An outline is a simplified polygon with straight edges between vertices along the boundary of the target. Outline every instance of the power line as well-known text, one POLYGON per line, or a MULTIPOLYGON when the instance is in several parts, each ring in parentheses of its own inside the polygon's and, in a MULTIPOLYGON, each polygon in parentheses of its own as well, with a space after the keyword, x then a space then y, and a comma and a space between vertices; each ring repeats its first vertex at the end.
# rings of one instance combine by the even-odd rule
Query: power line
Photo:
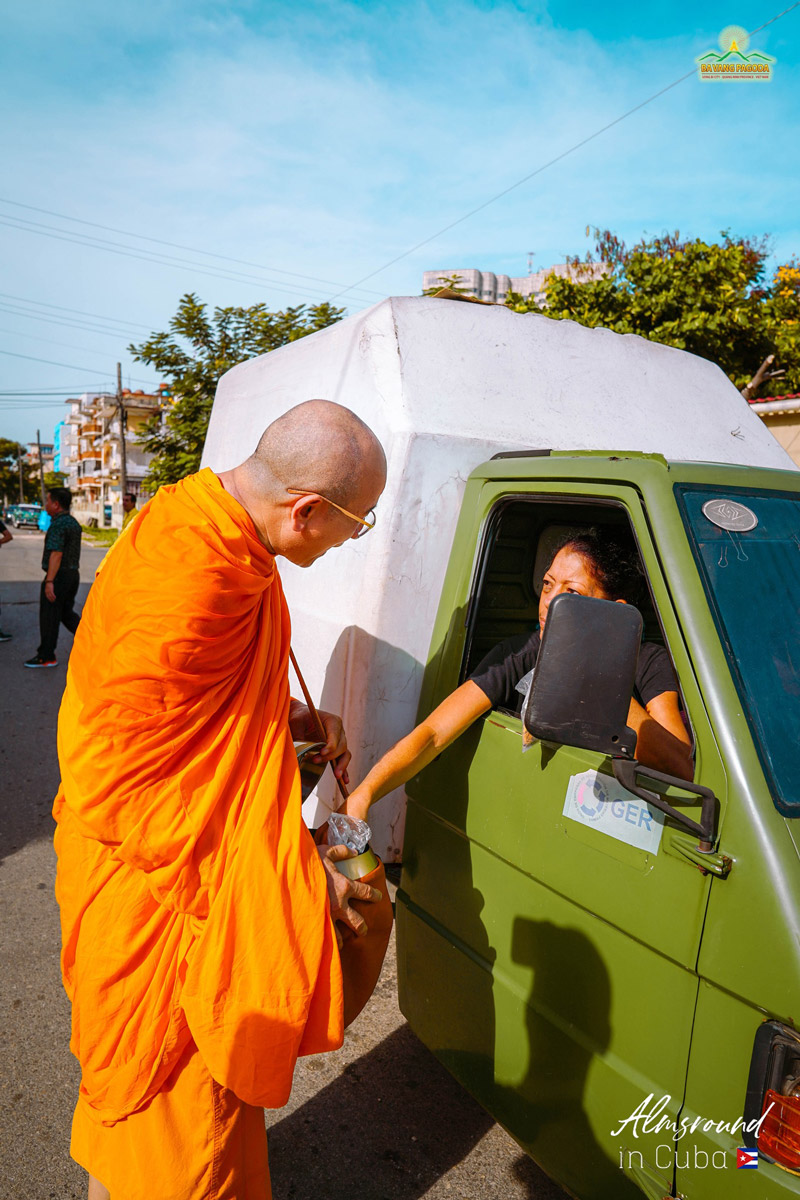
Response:
POLYGON ((0 292, 0 298, 37 307, 51 309, 66 313, 93 318, 97 318, 108 323, 115 323, 121 325, 127 325, 135 328, 147 330, 150 326, 140 323, 110 317, 106 314, 98 314, 41 301, 33 300, 6 293, 0 292))
POLYGON ((69 329, 76 329, 119 339, 131 339, 141 337, 141 333, 134 333, 129 330, 122 330, 104 329, 100 326, 83 323, 66 318, 50 315, 43 315, 11 305, 6 305, 0 301, 0 312, 62 327, 69 329))
MULTIPOLYGON (((71 231, 22 218, 17 218, 4 215, 0 220, 0 225, 21 231, 156 264, 181 269, 189 268, 199 274, 214 278, 256 287, 263 291, 267 288, 296 295, 297 285, 289 286, 285 283, 219 268, 140 247, 131 246, 75 231, 71 231)), ((327 293, 317 288, 309 289, 304 290, 314 292, 321 303, 326 301, 327 293)))
MULTIPOLYGON (((0 354, 15 357, 46 364, 77 370, 88 373, 99 369, 95 368, 78 367, 74 364, 65 364, 41 358, 0 349, 0 354)), ((136 377, 128 376, 134 382, 144 383, 148 386, 156 387, 159 385, 150 380, 144 380, 136 377)))
MULTIPOLYGON (((23 221, 6 217, 0 219, 0 224, 20 231, 42 236, 155 264, 184 270, 188 267, 199 274, 214 278, 257 287, 261 290, 268 288, 293 294, 297 291, 283 284, 276 284, 269 280, 216 269, 187 260, 181 260, 169 255, 164 255, 110 241, 47 226, 40 223, 23 221)), ((325 299, 324 293, 314 288, 320 298, 325 299)))
POLYGON ((40 389, 16 389, 0 390, 0 399, 11 397, 18 398, 44 396, 59 396, 76 392, 94 392, 101 394, 104 390, 102 386, 98 384, 83 386, 69 384, 58 388, 51 387, 40 389))
POLYGON ((65 364, 13 352, 5 350, 0 350, 0 353, 10 356, 26 359, 32 361, 78 370, 83 372, 93 370, 92 368, 79 367, 73 364, 65 364))
MULTIPOLYGON (((303 280, 335 286, 339 286, 338 282, 286 270, 201 249, 109 226, 1 197, 0 202, 6 204, 77 223, 149 242, 206 256, 255 268, 262 271, 268 271, 303 280)), ((365 289, 373 295, 382 297, 382 293, 365 289)))
MULTIPOLYGON (((693 68, 610 122, 601 127, 515 182, 431 235, 368 274, 363 276, 353 284, 330 297, 331 303, 380 273, 407 257, 486 208, 603 134, 689 78, 697 75, 697 69, 693 68)), ((787 8, 752 31, 748 36, 753 36, 800 6, 800 0, 787 8)))
MULTIPOLYGON (((73 343, 65 343, 35 334, 28 334, 15 330, 11 330, 0 328, 0 334, 6 334, 16 338, 22 337, 29 340, 34 340, 54 345, 65 348, 82 350, 85 349, 91 353, 97 348, 93 347, 80 346, 73 343)), ((118 340, 122 340, 123 335, 116 335, 118 340)), ((6 311, 0 305, 0 312, 6 311)))
POLYGON ((38 409, 47 407, 56 408, 61 408, 64 402, 54 401, 46 401, 33 404, 28 400, 23 403, 0 401, 0 411, 6 411, 16 409, 38 409))

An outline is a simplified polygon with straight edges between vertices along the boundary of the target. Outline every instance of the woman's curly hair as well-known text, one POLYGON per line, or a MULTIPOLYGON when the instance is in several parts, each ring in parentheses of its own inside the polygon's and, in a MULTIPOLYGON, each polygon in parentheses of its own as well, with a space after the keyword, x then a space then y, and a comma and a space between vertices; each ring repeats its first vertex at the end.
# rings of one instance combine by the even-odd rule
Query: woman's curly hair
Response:
POLYGON ((622 599, 634 606, 640 599, 644 577, 638 552, 632 542, 624 540, 616 534, 606 533, 594 527, 566 534, 556 547, 550 565, 561 550, 568 549, 584 558, 591 573, 607 597, 612 600, 622 599))

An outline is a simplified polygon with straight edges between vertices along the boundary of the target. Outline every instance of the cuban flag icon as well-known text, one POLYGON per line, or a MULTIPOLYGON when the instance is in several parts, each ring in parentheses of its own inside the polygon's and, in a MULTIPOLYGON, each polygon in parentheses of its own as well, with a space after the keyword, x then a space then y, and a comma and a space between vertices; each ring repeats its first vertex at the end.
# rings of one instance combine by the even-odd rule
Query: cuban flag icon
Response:
POLYGON ((758 1149, 737 1148, 737 1169, 758 1169, 758 1149))

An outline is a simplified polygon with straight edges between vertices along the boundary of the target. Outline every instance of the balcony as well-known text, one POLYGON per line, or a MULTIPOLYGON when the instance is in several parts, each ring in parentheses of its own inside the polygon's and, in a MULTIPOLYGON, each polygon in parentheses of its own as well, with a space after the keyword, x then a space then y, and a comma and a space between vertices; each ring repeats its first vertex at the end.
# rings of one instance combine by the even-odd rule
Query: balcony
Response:
MULTIPOLYGON (((139 479, 143 478, 147 471, 153 456, 142 450, 128 446, 126 457, 126 469, 129 476, 139 479)), ((119 447, 115 446, 112 454, 107 464, 112 474, 118 475, 120 470, 121 458, 119 447)))
POLYGON ((81 436, 88 435, 98 435, 102 434, 102 425, 98 422, 89 422, 81 425, 79 432, 81 436))

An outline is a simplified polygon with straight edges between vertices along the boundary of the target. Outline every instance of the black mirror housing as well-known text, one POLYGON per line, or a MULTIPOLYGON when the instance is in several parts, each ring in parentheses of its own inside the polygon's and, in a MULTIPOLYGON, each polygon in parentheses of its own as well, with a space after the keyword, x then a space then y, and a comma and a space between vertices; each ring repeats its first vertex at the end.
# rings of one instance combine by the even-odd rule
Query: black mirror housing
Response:
POLYGON ((639 611, 631 605, 566 593, 555 598, 550 605, 525 716, 525 729, 536 739, 597 751, 606 755, 633 758, 637 737, 627 723, 643 629, 643 620, 639 611))

